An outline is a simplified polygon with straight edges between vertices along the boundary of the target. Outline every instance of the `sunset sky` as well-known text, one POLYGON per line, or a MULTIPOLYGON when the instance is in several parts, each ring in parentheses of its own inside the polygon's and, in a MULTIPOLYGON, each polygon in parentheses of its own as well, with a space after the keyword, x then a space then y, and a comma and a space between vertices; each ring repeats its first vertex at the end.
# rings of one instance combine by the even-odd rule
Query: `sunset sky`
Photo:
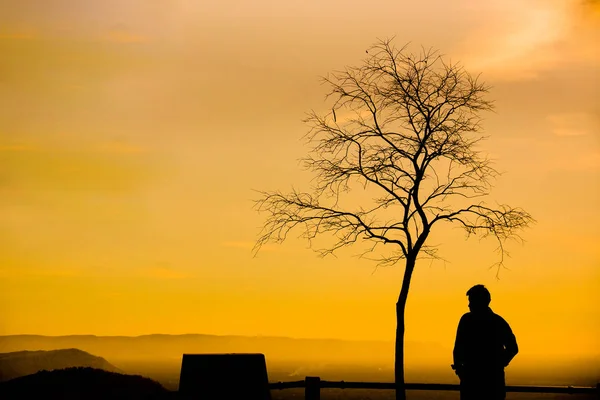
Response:
POLYGON ((524 354, 580 355, 600 352, 600 125, 599 80, 600 2, 573 0, 348 1, 330 0, 277 1, 109 0, 98 1, 24 0, 0 3, 0 335, 28 333, 50 335, 80 334, 121 335, 200 333, 392 340, 395 332, 394 306, 404 272, 400 267, 375 270, 372 262, 355 258, 352 249, 323 260, 294 237, 282 245, 268 245, 253 259, 251 251, 265 217, 252 209, 257 190, 307 189, 311 176, 297 164, 309 149, 301 139, 308 128, 301 120, 310 109, 325 112, 327 87, 320 84, 319 77, 348 65, 359 65, 376 39, 395 36, 395 44, 434 47, 490 84, 497 111, 485 115, 486 148, 502 172, 491 199, 527 209, 538 222, 523 234, 526 244, 511 243, 507 267, 496 280, 494 242, 465 239, 460 229, 439 230, 432 238, 448 261, 417 264, 407 308, 407 339, 436 342, 451 349, 459 318, 467 310, 466 289, 481 282, 492 291, 492 309, 509 320, 524 354))

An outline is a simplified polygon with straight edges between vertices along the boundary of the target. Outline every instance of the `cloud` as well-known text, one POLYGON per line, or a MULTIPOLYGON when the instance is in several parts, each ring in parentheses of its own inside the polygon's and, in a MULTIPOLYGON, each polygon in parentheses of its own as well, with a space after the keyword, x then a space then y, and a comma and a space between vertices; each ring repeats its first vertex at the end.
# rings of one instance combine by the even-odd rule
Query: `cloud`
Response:
POLYGON ((191 278, 192 275, 174 269, 166 266, 157 266, 153 267, 138 270, 139 274, 145 277, 160 279, 176 280, 183 279, 191 278))
MULTIPOLYGON (((114 137, 111 141, 104 138, 95 139, 91 135, 80 132, 67 132, 53 133, 0 133, 0 170, 4 171, 0 184, 0 190, 10 188, 36 192, 47 189, 57 190, 114 191, 126 191, 143 189, 166 176, 168 172, 163 153, 122 138, 114 137)), ((4 203, 11 200, 4 198, 4 203)))
POLYGON ((96 151, 103 152, 119 154, 127 154, 144 153, 149 151, 149 149, 140 146, 125 144, 127 143, 111 142, 106 143, 102 143, 97 146, 96 151))
MULTIPOLYGON (((584 63, 597 63, 600 59, 597 49, 598 29, 599 19, 585 9, 579 1, 567 0, 550 0, 541 2, 530 0, 522 1, 505 1, 495 14, 495 18, 470 36, 462 45, 464 55, 462 59, 469 70, 481 71, 497 80, 527 80, 536 78, 543 71, 584 63)), ((584 7, 595 10, 597 5, 584 7)))
POLYGON ((594 132, 598 133, 600 127, 598 123, 599 118, 594 118, 594 116, 588 113, 579 112, 575 113, 565 113, 555 114, 547 116, 547 120, 551 125, 552 133, 557 136, 582 136, 591 134, 594 132))
POLYGON ((0 143, 0 152, 14 152, 35 151, 39 151, 39 148, 33 147, 35 146, 25 145, 1 145, 0 143))
POLYGON ((0 278, 33 278, 37 277, 50 278, 104 278, 108 277, 117 278, 131 278, 135 279, 142 278, 147 278, 161 280, 176 280, 194 278, 192 274, 182 271, 172 267, 167 263, 158 263, 149 267, 139 267, 135 268, 127 267, 89 265, 87 266, 58 266, 39 268, 41 267, 22 267, 16 268, 6 267, 0 268, 0 278))
POLYGON ((112 30, 107 33, 103 38, 110 42, 126 44, 135 43, 142 43, 147 41, 147 37, 142 36, 134 34, 126 30, 120 29, 112 30))
POLYGON ((35 32, 31 31, 26 31, 22 32, 0 32, 0 40, 32 40, 37 38, 37 36, 35 32))
POLYGON ((253 248, 254 244, 253 242, 243 241, 229 241, 227 242, 222 242, 221 245, 223 247, 234 248, 247 249, 249 250, 253 248))
MULTIPOLYGON (((228 241, 220 243, 221 247, 242 249, 250 251, 254 248, 256 242, 246 241, 228 241)), ((279 251, 282 249, 273 245, 263 245, 260 250, 260 252, 270 252, 279 251)))
POLYGON ((5 268, 0 269, 0 278, 10 279, 19 278, 41 277, 46 278, 57 278, 80 277, 86 275, 81 270, 75 269, 58 268, 54 269, 39 269, 11 268, 5 268))
POLYGON ((600 171, 600 149, 598 145, 598 137, 591 134, 564 136, 559 136, 550 129, 544 131, 545 136, 525 136, 501 139, 503 151, 510 149, 510 157, 507 157, 518 171, 528 170, 530 174, 546 174, 564 171, 582 173, 588 173, 592 176, 596 176, 600 171))
POLYGON ((72 27, 60 27, 48 28, 43 32, 33 29, 20 29, 0 31, 0 40, 33 40, 43 38, 42 34, 46 34, 46 38, 53 37, 51 38, 71 39, 73 34, 78 34, 90 40, 98 39, 113 43, 124 44, 143 43, 148 41, 148 37, 134 33, 124 28, 111 29, 105 32, 85 33, 85 31, 73 29, 72 27))
MULTIPOLYGON (((87 153, 102 153, 125 154, 134 154, 150 152, 150 149, 135 145, 118 142, 103 142, 89 145, 84 148, 71 150, 73 151, 87 153)), ((0 152, 61 152, 66 150, 64 148, 48 146, 28 144, 0 144, 0 152)))
MULTIPOLYGON (((145 188, 156 180, 162 178, 166 172, 162 162, 157 163, 157 159, 154 155, 145 153, 137 147, 119 146, 109 146, 92 151, 78 150, 55 150, 27 145, 5 145, 0 147, 0 169, 4 171, 0 185, 1 189, 13 189, 17 192, 24 191, 39 194, 47 190, 56 191, 114 192, 135 191, 145 188)), ((4 198, 4 202, 11 200, 4 198)))

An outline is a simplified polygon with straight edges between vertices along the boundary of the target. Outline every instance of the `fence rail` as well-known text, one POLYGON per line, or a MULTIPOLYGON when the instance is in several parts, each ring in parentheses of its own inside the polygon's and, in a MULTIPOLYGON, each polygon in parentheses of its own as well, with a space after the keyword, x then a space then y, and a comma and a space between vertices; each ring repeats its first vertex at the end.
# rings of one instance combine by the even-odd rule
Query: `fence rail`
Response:
MULTIPOLYGON (((305 380, 288 382, 278 382, 270 383, 270 388, 275 390, 280 389, 305 388, 305 400, 320 400, 320 388, 359 389, 396 389, 395 383, 370 382, 323 381, 318 377, 306 377, 305 380)), ((506 386, 506 392, 556 394, 596 394, 597 398, 600 400, 600 383, 595 387, 554 386, 506 386)), ((405 390, 457 391, 461 388, 458 384, 413 383, 404 383, 405 390)))

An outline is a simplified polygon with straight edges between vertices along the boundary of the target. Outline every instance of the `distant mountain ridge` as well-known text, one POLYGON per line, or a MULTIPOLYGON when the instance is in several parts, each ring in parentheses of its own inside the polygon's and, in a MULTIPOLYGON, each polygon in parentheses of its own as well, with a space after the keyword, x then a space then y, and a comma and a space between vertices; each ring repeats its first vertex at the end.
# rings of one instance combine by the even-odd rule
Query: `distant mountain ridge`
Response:
POLYGON ((0 340, 15 338, 41 338, 66 339, 71 338, 86 339, 122 339, 167 338, 217 338, 240 339, 256 339, 283 340, 319 342, 330 342, 388 344, 393 346, 393 341, 375 340, 358 340, 348 339, 326 338, 306 338, 286 336, 245 335, 224 335, 196 333, 180 334, 166 334, 156 333, 154 334, 134 335, 130 336, 126 335, 101 335, 85 334, 63 335, 50 335, 28 334, 4 335, 0 335, 0 340))
POLYGON ((49 370, 62 369, 72 367, 90 367, 104 370, 112 372, 122 372, 103 358, 96 356, 75 348, 69 348, 69 349, 25 351, 21 351, 5 353, 0 353, 0 381, 4 381, 36 373, 42 370, 49 370))
MULTIPOLYGON (((101 356, 114 362, 125 359, 178 359, 183 353, 256 352, 265 353, 267 360, 326 359, 335 362, 350 360, 393 363, 394 343, 381 341, 356 341, 333 339, 301 339, 286 337, 246 336, 224 336, 201 334, 167 335, 161 334, 137 336, 106 336, 84 335, 54 336, 32 335, 20 335, 0 336, 0 351, 37 350, 48 350, 73 347, 101 356)), ((425 360, 451 354, 451 350, 438 345, 424 342, 416 342, 406 341, 406 359, 425 360)))

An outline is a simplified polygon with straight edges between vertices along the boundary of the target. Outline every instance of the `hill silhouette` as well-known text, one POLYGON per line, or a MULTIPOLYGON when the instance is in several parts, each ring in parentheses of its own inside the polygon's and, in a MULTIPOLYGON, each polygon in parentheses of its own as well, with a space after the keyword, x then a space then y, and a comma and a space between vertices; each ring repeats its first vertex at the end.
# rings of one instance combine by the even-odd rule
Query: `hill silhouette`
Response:
POLYGON ((81 399, 98 400, 103 399, 122 400, 146 400, 163 399, 171 393, 158 383, 150 379, 135 375, 126 375, 88 367, 75 367, 50 371, 40 371, 34 374, 17 378, 0 383, 0 397, 4 400, 30 399, 51 400, 77 400, 81 399))
POLYGON ((0 381, 4 381, 19 377, 33 374, 39 371, 61 369, 72 367, 90 367, 104 370, 112 372, 122 372, 103 358, 95 356, 79 349, 72 348, 68 349, 63 349, 47 351, 22 351, 6 353, 0 353, 0 381))

